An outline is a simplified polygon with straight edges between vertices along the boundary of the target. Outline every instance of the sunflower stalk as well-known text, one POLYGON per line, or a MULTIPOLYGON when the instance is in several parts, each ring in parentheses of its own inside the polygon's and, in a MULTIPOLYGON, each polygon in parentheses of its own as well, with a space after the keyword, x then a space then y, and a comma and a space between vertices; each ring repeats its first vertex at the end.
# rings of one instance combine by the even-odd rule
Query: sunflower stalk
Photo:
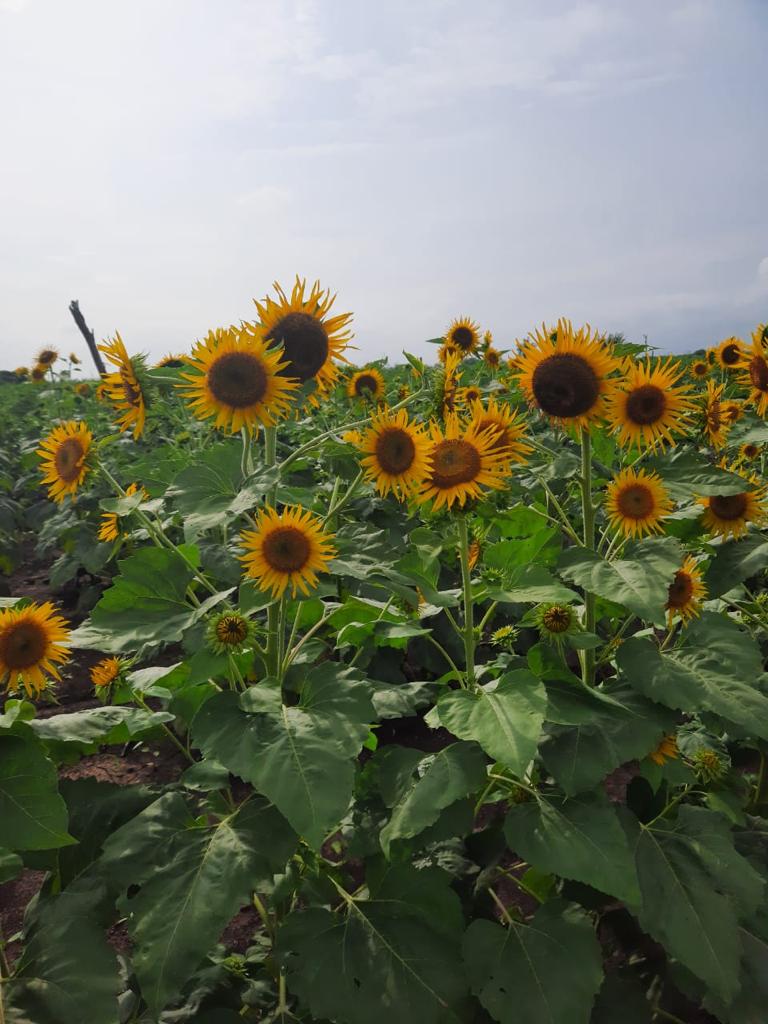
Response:
MULTIPOLYGON (((282 604, 273 601, 267 608, 267 638, 265 658, 267 675, 273 677, 282 676, 279 650, 280 646, 279 632, 281 620, 280 611, 282 604)), ((276 466, 277 436, 276 426, 264 426, 264 459, 266 468, 270 468, 276 466)), ((266 504, 270 507, 275 508, 277 497, 277 482, 266 495, 266 504)))
POLYGON ((467 523, 465 515, 460 513, 457 518, 459 541, 459 551, 462 576, 464 617, 463 632, 467 684, 469 688, 474 688, 476 684, 475 675, 475 653, 476 639, 473 614, 473 605, 471 587, 471 572, 469 564, 469 540, 467 523))
MULTIPOLYGON (((591 438, 587 427, 581 427, 581 475, 583 534, 583 544, 586 549, 595 550, 595 507, 592 500, 591 438)), ((581 652, 582 678, 585 685, 594 685, 595 667, 595 649, 588 649, 581 652)), ((589 633, 595 633, 596 618, 595 595, 585 590, 585 630, 589 633)))

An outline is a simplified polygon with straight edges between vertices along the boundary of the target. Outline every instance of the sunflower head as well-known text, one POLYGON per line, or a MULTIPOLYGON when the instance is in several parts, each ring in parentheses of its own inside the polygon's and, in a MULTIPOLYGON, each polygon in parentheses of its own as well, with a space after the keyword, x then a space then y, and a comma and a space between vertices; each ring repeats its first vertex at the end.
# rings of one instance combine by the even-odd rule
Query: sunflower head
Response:
POLYGON ((19 378, 23 379, 29 376, 29 371, 28 367, 21 366, 14 369, 14 374, 19 378))
POLYGON ((725 444, 726 438, 730 425, 724 413, 723 408, 724 403, 722 399, 724 388, 724 384, 716 384, 712 381, 708 381, 706 393, 704 397, 703 414, 703 427, 705 436, 711 445, 716 449, 720 448, 725 444))
POLYGON ((496 646, 508 651, 512 650, 517 639, 518 635, 518 629, 513 625, 505 625, 494 631, 491 635, 491 643, 496 646))
POLYGON ((691 619, 700 615, 703 601, 706 595, 706 589, 696 562, 691 556, 687 556, 681 568, 676 572, 673 580, 668 589, 668 596, 665 608, 668 614, 669 626, 677 615, 685 625, 691 619))
POLYGON ((410 394, 410 387, 406 384, 402 384, 398 386, 397 397, 399 401, 404 401, 410 394))
POLYGON ((473 570, 477 564, 479 560, 481 552, 481 545, 479 540, 476 538, 470 542, 468 549, 468 563, 470 570, 473 570))
POLYGON ((167 368, 174 369, 186 366, 188 361, 185 355, 168 354, 156 364, 156 368, 167 368))
POLYGON ((204 340, 197 343, 187 361, 191 372, 180 375, 186 383, 179 383, 194 415, 199 419, 214 418, 215 428, 237 433, 244 427, 251 432, 260 425, 271 426, 289 411, 291 395, 298 388, 298 382, 280 375, 286 364, 279 348, 268 348, 259 330, 250 325, 241 328, 219 329, 210 332, 204 340))
POLYGON ((587 324, 575 332, 570 321, 561 318, 555 328, 542 327, 530 336, 530 341, 517 355, 519 385, 529 401, 553 422, 585 428, 593 421, 604 416, 606 399, 614 387, 608 376, 618 367, 618 362, 603 341, 587 324))
POLYGON ((671 513, 673 506, 660 477, 655 473, 629 468, 620 472, 607 487, 605 505, 607 515, 612 526, 627 536, 638 537, 648 534, 661 531, 664 518, 671 513))
POLYGON ((626 362, 624 377, 608 399, 608 419, 623 444, 648 447, 665 443, 674 444, 674 435, 687 428, 690 415, 696 406, 686 387, 678 383, 685 369, 671 358, 666 361, 626 362))
POLYGON ((740 383, 749 390, 749 401, 753 404, 758 415, 764 418, 768 413, 768 350, 760 334, 756 331, 750 348, 746 353, 740 365, 740 383))
POLYGON ((253 622, 234 609, 227 609, 212 617, 208 624, 207 635, 207 641, 210 648, 217 654, 237 653, 253 643, 254 627, 253 622))
POLYGON ((455 345, 451 345, 444 343, 439 347, 437 355, 440 363, 445 364, 449 357, 455 357, 457 362, 463 358, 463 353, 455 345))
POLYGON ((705 358, 707 363, 711 368, 717 364, 717 348, 710 348, 706 350, 705 358))
POLYGON ((501 364, 501 354, 494 346, 487 346, 483 353, 483 359, 486 365, 493 370, 498 370, 501 364))
POLYGON ((454 413, 446 417, 444 430, 434 423, 431 428, 431 443, 428 453, 431 466, 416 500, 423 504, 430 500, 435 511, 445 505, 449 510, 456 503, 462 508, 468 500, 478 498, 485 489, 503 489, 509 467, 509 453, 494 447, 497 433, 489 429, 479 433, 473 422, 464 429, 454 413))
POLYGON ((742 340, 733 336, 722 341, 717 348, 717 360, 722 368, 726 370, 731 370, 736 368, 743 359, 744 353, 744 348, 742 340))
POLYGON ((92 684, 96 690, 104 692, 106 688, 112 687, 115 683, 119 681, 122 674, 127 666, 127 662, 120 658, 116 657, 108 657, 103 659, 90 669, 90 675, 92 684))
POLYGON ((762 446, 754 443, 745 443, 740 446, 738 456, 738 461, 746 463, 753 462, 761 455, 762 446))
POLYGON ((69 659, 68 643, 69 631, 67 621, 57 614, 54 606, 49 601, 41 605, 33 603, 19 609, 13 607, 0 610, 0 680, 4 681, 8 692, 16 692, 22 687, 28 696, 36 699, 47 685, 47 676, 59 681, 60 675, 57 667, 69 659))
POLYGON ((695 360, 690 366, 690 372, 693 377, 698 380, 703 380, 707 378, 710 372, 710 364, 704 360, 695 360))
POLYGON ((722 414, 725 421, 729 426, 737 422, 741 419, 744 414, 744 407, 742 402, 735 400, 729 400, 722 403, 722 414))
POLYGON ((372 368, 355 372, 348 382, 346 391, 349 398, 358 399, 375 402, 381 401, 384 397, 385 391, 385 383, 382 375, 378 369, 372 368))
POLYGON ((353 335, 349 327, 352 319, 352 313, 330 315, 336 296, 321 288, 319 281, 315 281, 307 295, 306 281, 297 276, 290 298, 275 281, 276 300, 268 296, 261 302, 255 301, 265 343, 282 347, 280 375, 303 384, 314 379, 317 391, 309 397, 310 404, 317 405, 320 397, 329 390, 335 382, 339 372, 333 361, 348 362, 344 354, 353 335))
POLYGON ((273 598, 281 597, 290 586, 294 598, 298 590, 306 596, 317 584, 317 573, 327 571, 328 564, 335 555, 335 548, 332 542, 333 535, 325 532, 322 522, 315 515, 298 507, 285 507, 280 513, 272 507, 260 510, 255 530, 245 532, 240 536, 245 553, 241 557, 246 575, 254 579, 261 591, 271 591, 273 598))
POLYGON ((707 784, 714 782, 723 777, 729 769, 728 761, 713 749, 704 747, 697 750, 694 754, 692 759, 694 771, 697 777, 702 783, 707 784))
POLYGON ((37 365, 46 367, 47 368, 52 366, 57 361, 59 354, 57 350, 51 347, 44 347, 39 352, 36 358, 37 365))
POLYGON ((526 463, 528 454, 534 449, 525 442, 526 425, 517 412, 507 405, 497 402, 492 396, 484 407, 481 401, 473 402, 471 408, 471 422, 478 435, 486 431, 493 431, 492 449, 507 455, 511 459, 520 463, 526 463))
POLYGON ((472 405, 475 401, 480 401, 482 397, 482 390, 476 385, 467 385, 469 386, 458 388, 456 396, 457 404, 468 407, 472 405))
POLYGON ((546 603, 539 606, 534 613, 534 620, 542 638, 558 646, 563 644, 566 637, 580 630, 580 625, 575 610, 569 605, 557 603, 546 603))
POLYGON ((445 334, 445 345, 460 351, 462 355, 468 355, 475 352, 478 348, 480 339, 480 326, 468 317, 462 316, 452 321, 445 334))
POLYGON ((367 478, 373 481, 380 494, 385 495, 391 492, 400 499, 408 498, 422 485, 431 465, 429 455, 430 442, 422 428, 410 423, 405 408, 396 412, 384 411, 373 416, 371 427, 359 443, 364 456, 361 462, 367 478))
POLYGON ((755 479, 745 479, 744 491, 734 494, 714 495, 697 498, 698 502, 704 509, 701 521, 707 531, 716 536, 738 539, 746 534, 749 524, 763 525, 768 515, 768 508, 766 504, 766 486, 755 479))
POLYGON ((88 397, 91 392, 91 388, 88 383, 83 381, 76 384, 74 388, 76 394, 82 397, 88 397))
MULTIPOLYGON (((102 514, 101 519, 101 525, 98 534, 98 539, 103 542, 112 542, 118 540, 121 534, 120 525, 120 517, 115 512, 107 512, 102 514)), ((143 500, 149 500, 149 495, 145 489, 134 482, 129 485, 125 491, 125 496, 128 497, 140 492, 143 500)))
POLYGON ((135 440, 143 433, 145 425, 147 400, 145 391, 142 385, 144 367, 142 359, 138 357, 130 358, 118 331, 115 337, 97 347, 116 369, 104 377, 102 382, 105 395, 113 404, 116 415, 116 422, 121 432, 131 429, 135 440))
POLYGON ((677 759, 678 755, 678 747, 675 733, 664 736, 658 745, 648 756, 656 765, 663 766, 668 759, 677 759))
POLYGON ((69 421, 54 428, 37 451, 42 463, 41 468, 44 483, 48 485, 49 496, 53 501, 60 502, 68 495, 75 497, 77 491, 91 468, 89 460, 93 442, 92 434, 84 422, 69 421))
POLYGON ((37 363, 33 368, 30 374, 32 381, 36 383, 40 383, 44 381, 49 367, 43 364, 37 363))

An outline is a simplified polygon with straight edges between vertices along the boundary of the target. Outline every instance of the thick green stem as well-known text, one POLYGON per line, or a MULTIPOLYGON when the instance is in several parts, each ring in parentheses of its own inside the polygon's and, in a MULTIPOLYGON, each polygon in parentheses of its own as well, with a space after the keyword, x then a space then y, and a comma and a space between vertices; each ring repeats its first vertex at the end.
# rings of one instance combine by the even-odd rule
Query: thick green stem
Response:
MULTIPOLYGON (((279 667, 279 641, 280 605, 274 601, 267 609, 267 642, 265 659, 268 676, 278 677, 279 667)), ((276 465, 277 434, 275 426, 264 427, 264 458, 266 467, 272 467, 276 465)), ((277 490, 277 483, 268 494, 265 502, 272 507, 276 504, 277 490)))
MULTIPOLYGON (((591 441, 587 427, 581 427, 581 478, 583 530, 583 545, 589 550, 595 550, 595 508, 592 501, 592 484, 591 441)), ((595 649, 589 649, 582 652, 582 678, 585 685, 593 685, 595 673, 595 649)), ((588 633, 594 633, 596 624, 595 597, 593 593, 585 591, 585 628, 588 633)))
POLYGON ((464 614, 463 633, 466 669, 466 678, 469 689, 475 686, 475 634, 473 614, 473 606, 471 590, 471 573, 469 563, 469 544, 467 523, 465 515, 460 513, 457 518, 459 541, 459 549, 462 577, 464 614))

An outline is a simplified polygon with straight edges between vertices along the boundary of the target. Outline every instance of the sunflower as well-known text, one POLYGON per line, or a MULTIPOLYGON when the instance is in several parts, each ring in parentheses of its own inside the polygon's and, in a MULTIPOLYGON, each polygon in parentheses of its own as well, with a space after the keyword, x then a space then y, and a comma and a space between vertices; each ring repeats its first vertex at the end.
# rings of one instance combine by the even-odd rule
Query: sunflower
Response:
POLYGON ((567 636, 580 631, 580 625, 575 610, 569 605, 554 603, 548 603, 540 606, 535 610, 534 620, 542 638, 560 647, 567 636))
POLYGON ((665 608, 668 613, 668 622, 670 626, 674 617, 678 615, 685 625, 689 620, 700 615, 702 602, 706 595, 706 589, 703 583, 700 571, 694 558, 687 556, 668 588, 668 596, 665 608))
POLYGON ((564 425, 587 426, 592 421, 603 416, 605 411, 605 398, 612 392, 613 384, 607 379, 609 374, 617 368, 618 362, 597 334, 587 324, 575 333, 569 320, 561 319, 554 330, 548 330, 545 325, 531 336, 531 342, 519 351, 517 359, 520 386, 529 401, 553 421, 564 425))
MULTIPOLYGON (((347 362, 344 352, 353 336, 348 326, 352 319, 351 312, 328 317, 336 297, 327 290, 322 290, 318 280, 313 284, 309 294, 305 296, 306 281, 297 277, 289 299, 278 283, 273 284, 278 296, 277 301, 268 296, 260 303, 254 299, 266 342, 283 346, 281 376, 296 379, 301 385, 314 378, 319 394, 327 392, 337 379, 339 371, 333 363, 334 359, 347 362)), ((312 404, 317 404, 317 395, 311 395, 309 399, 312 404)))
POLYGON ((734 369, 742 360, 744 355, 743 348, 743 343, 740 338, 730 337, 721 342, 717 347, 716 353, 718 363, 722 368, 727 370, 734 369))
POLYGON ((766 490, 764 486, 758 485, 756 480, 750 480, 757 485, 752 489, 747 488, 742 492, 734 494, 705 496, 697 499, 704 508, 701 521, 706 530, 715 536, 739 538, 746 533, 750 521, 762 526, 768 514, 766 504, 766 490))
POLYGON ((706 350, 705 358, 707 363, 710 367, 716 365, 717 361, 717 348, 710 348, 706 350))
POLYGON ((730 400, 722 403, 721 407, 723 419, 729 426, 741 419, 744 413, 744 407, 742 402, 735 400, 730 400))
POLYGON ((23 379, 29 375, 29 370, 26 366, 21 366, 14 369, 14 374, 18 377, 23 379))
POLYGON ((108 657, 103 659, 90 669, 91 682, 96 689, 100 689, 108 687, 117 680, 124 666, 123 659, 115 657, 108 657))
POLYGON ((482 391, 477 385, 468 385, 457 390, 456 397, 457 404, 465 406, 470 406, 475 402, 480 400, 482 396, 482 391))
POLYGON ((48 368, 46 365, 37 363, 33 368, 30 375, 33 382, 40 383, 45 379, 48 368))
POLYGON ((708 377, 710 370, 709 364, 703 360, 696 360, 691 364, 690 369, 691 374, 695 379, 702 380, 708 377))
POLYGON ((475 568, 480 557, 481 551, 480 541, 475 538, 470 543, 468 549, 468 565, 471 571, 475 568))
POLYGON ((674 444, 673 432, 680 432, 688 426, 688 418, 695 407, 694 402, 689 396, 687 387, 677 384, 684 373, 684 368, 670 358, 665 362, 659 360, 654 366, 649 359, 644 363, 627 363, 625 377, 608 399, 608 417, 611 427, 617 432, 620 443, 632 446, 653 446, 664 442, 674 444))
POLYGON ((761 446, 753 443, 745 443, 740 446, 738 454, 738 462, 753 462, 761 455, 761 446))
POLYGON ((360 431, 353 429, 344 432, 341 436, 341 440, 345 443, 357 446, 362 445, 363 436, 360 431))
POLYGON ((468 317, 464 316, 455 319, 450 325, 445 335, 445 345, 459 350, 464 355, 476 352, 480 339, 480 326, 468 317))
POLYGON ((719 448, 724 445, 729 427, 729 423, 723 413, 723 406, 722 397, 724 389, 724 384, 716 384, 712 381, 708 381, 704 404, 704 432, 711 445, 715 448, 719 448))
POLYGON ((75 393, 81 397, 89 397, 91 389, 89 384, 86 382, 79 382, 74 386, 75 393))
POLYGON ((457 502, 462 508, 467 500, 479 497, 483 488, 500 489, 504 487, 504 479, 509 469, 509 457, 506 451, 496 448, 497 432, 493 427, 479 433, 476 424, 470 423, 463 431, 455 414, 448 414, 443 431, 436 423, 431 426, 431 446, 429 452, 431 467, 417 499, 421 504, 432 500, 435 511, 445 505, 450 509, 457 502))
POLYGON ((67 649, 69 632, 67 620, 57 614, 53 603, 47 602, 41 605, 32 603, 21 609, 11 608, 0 609, 0 680, 4 680, 8 691, 16 691, 21 684, 29 697, 36 698, 46 686, 46 674, 59 681, 60 675, 56 666, 65 662, 71 657, 67 649))
POLYGON ((450 345, 445 343, 438 348, 438 358, 439 362, 445 364, 449 357, 455 356, 460 362, 464 354, 454 345, 450 345))
POLYGON ((186 365, 188 361, 186 357, 182 355, 168 354, 155 365, 156 368, 171 368, 173 369, 182 367, 186 365))
POLYGON ((753 345, 759 347, 768 354, 768 323, 764 324, 759 324, 753 333, 752 333, 753 345))
POLYGON ((271 591, 273 598, 281 597, 290 585, 293 598, 299 589, 306 596, 317 584, 317 573, 327 571, 328 563, 337 553, 331 542, 333 535, 325 532, 321 521, 311 513, 298 506, 285 508, 279 513, 273 508, 263 509, 259 512, 255 530, 242 532, 241 539, 246 553, 241 557, 246 575, 256 580, 258 588, 263 591, 271 591))
POLYGON ((61 502, 68 493, 74 497, 90 469, 87 458, 93 442, 92 434, 84 421, 70 421, 54 428, 37 451, 42 461, 43 483, 48 484, 49 497, 56 502, 61 502))
POLYGON ((493 450, 502 452, 516 462, 523 463, 527 461, 527 455, 534 449, 523 441, 525 434, 525 425, 516 411, 512 410, 509 406, 497 403, 492 396, 485 407, 479 400, 474 402, 471 407, 471 422, 478 434, 490 429, 494 431, 493 450))
POLYGON ((70 353, 69 357, 69 361, 74 365, 80 365, 81 361, 75 353, 70 353))
POLYGON ((348 398, 360 398, 372 401, 377 401, 383 398, 385 391, 385 383, 382 374, 375 368, 354 372, 347 385, 346 391, 348 398))
POLYGON ((663 766, 668 759, 677 759, 678 755, 678 747, 675 733, 664 736, 658 745, 648 756, 653 762, 659 766, 663 766))
POLYGON ((768 414, 768 360, 760 332, 755 330, 751 347, 745 354, 744 358, 739 367, 742 372, 740 382, 749 389, 749 400, 754 404, 757 414, 764 417, 768 414))
POLYGON ((251 433, 259 423, 270 427, 289 410, 291 393, 297 389, 299 383, 280 375, 286 364, 279 348, 268 348, 258 331, 229 328, 209 332, 206 338, 196 344, 188 361, 193 373, 180 375, 190 384, 177 384, 184 392, 194 415, 201 419, 215 417, 215 427, 237 434, 244 426, 251 433))
POLYGON ((217 654, 238 653, 253 641, 254 631, 254 626, 252 622, 237 611, 230 609, 219 613, 210 620, 207 631, 207 639, 209 647, 217 654))
MULTIPOLYGON (((120 535, 119 520, 117 513, 107 512, 102 514, 101 520, 102 524, 98 533, 98 539, 103 542, 111 542, 118 539, 120 535)), ((129 497, 139 492, 139 485, 136 483, 132 483, 125 489, 125 496, 129 497)), ((141 489, 142 500, 148 500, 149 495, 143 487, 141 489)))
POLYGON ((501 363, 501 354, 495 347, 489 346, 483 351, 483 359, 487 366, 494 370, 498 369, 501 363))
POLYGON ((37 365, 46 367, 47 368, 52 366, 57 361, 59 354, 57 350, 51 347, 44 347, 38 354, 36 358, 37 365))
POLYGON ((637 537, 662 530, 662 519, 671 512, 673 507, 660 477, 656 474, 642 470, 638 472, 630 468, 620 472, 607 487, 605 504, 608 517, 613 527, 628 536, 637 537))
POLYGON ((141 366, 139 360, 131 360, 120 335, 117 331, 114 338, 98 347, 110 363, 118 369, 103 378, 104 391, 115 407, 116 413, 122 413, 115 419, 122 433, 132 428, 134 440, 143 434, 146 412, 146 399, 137 372, 137 365, 141 366))
POLYGON ((430 442, 422 428, 410 423, 405 408, 395 412, 384 411, 372 417, 372 426, 366 433, 360 445, 361 450, 367 454, 361 461, 368 479, 372 480, 380 494, 387 495, 390 491, 403 500, 422 484, 430 468, 429 450, 430 442))

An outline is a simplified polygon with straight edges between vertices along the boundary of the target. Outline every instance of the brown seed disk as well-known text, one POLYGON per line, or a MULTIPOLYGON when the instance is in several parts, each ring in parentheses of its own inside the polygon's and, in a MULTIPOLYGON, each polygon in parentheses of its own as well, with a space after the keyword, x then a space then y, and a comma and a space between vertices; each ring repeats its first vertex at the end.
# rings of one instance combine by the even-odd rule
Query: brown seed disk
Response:
POLYGON ((328 336, 322 322, 309 314, 301 312, 292 312, 283 317, 270 331, 266 336, 266 340, 282 345, 284 350, 283 360, 289 364, 280 371, 281 376, 296 378, 303 383, 315 377, 327 360, 329 352, 328 336))
POLYGON ((305 565, 310 555, 310 543, 304 533, 295 527, 290 526, 274 529, 264 540, 262 552, 265 560, 271 569, 284 573, 300 571, 305 565))
POLYGON ((262 362, 254 355, 244 352, 227 352, 215 359, 208 371, 208 386, 215 399, 231 408, 240 409, 250 407, 263 399, 267 391, 267 376, 262 362))
POLYGON ((740 519, 744 514, 747 509, 748 503, 748 495, 745 493, 730 495, 718 495, 710 497, 709 502, 709 506, 711 510, 719 519, 727 521, 740 519))
POLYGON ((539 408, 548 415, 559 418, 573 418, 589 412, 594 406, 600 394, 600 386, 598 378, 589 363, 578 355, 570 354, 557 354, 545 358, 534 370, 532 381, 532 389, 539 408))
POLYGON ((385 472, 391 475, 398 475, 408 470, 412 465, 416 454, 416 450, 413 440, 407 432, 399 428, 385 428, 376 439, 375 453, 378 464, 385 472))
POLYGON ((57 473, 60 479, 69 484, 78 478, 81 468, 84 451, 81 441, 77 438, 71 437, 64 441, 58 448, 55 454, 54 461, 57 473))
POLYGON ((453 486, 470 482, 476 479, 481 469, 481 460, 480 455, 476 448, 469 442, 457 439, 445 439, 436 445, 432 455, 433 466, 431 481, 434 486, 440 489, 447 489, 453 486))

